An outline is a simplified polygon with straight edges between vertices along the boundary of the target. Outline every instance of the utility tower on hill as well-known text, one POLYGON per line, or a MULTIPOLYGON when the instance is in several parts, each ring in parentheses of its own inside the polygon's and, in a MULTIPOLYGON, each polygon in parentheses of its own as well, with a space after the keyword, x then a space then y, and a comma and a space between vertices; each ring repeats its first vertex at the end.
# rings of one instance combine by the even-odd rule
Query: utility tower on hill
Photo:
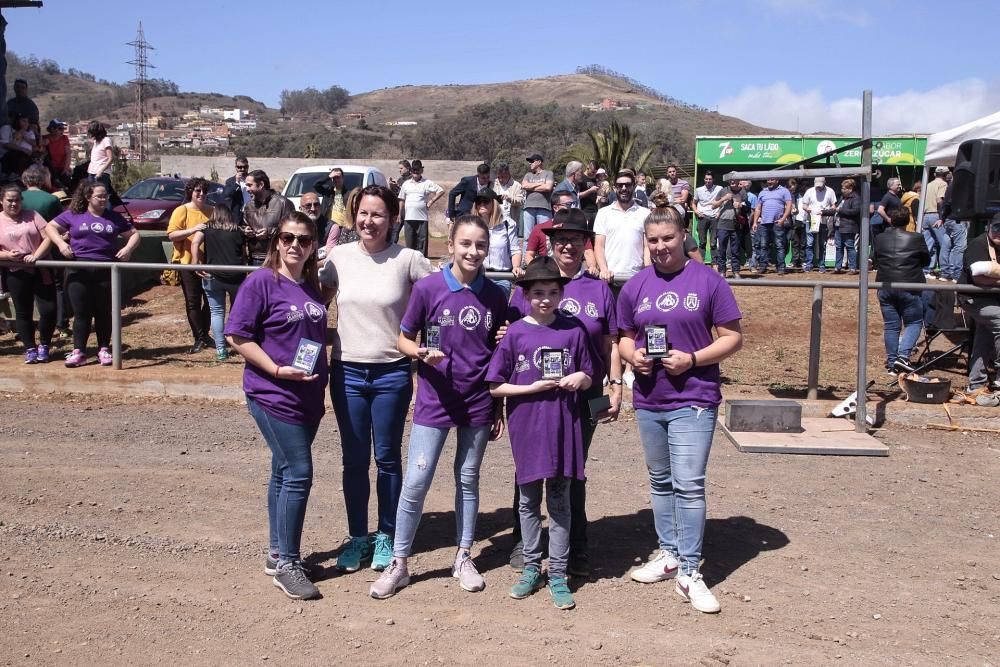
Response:
POLYGON ((140 162, 147 160, 148 142, 148 127, 146 107, 146 86, 148 81, 147 69, 156 67, 149 63, 147 52, 154 49, 145 39, 142 23, 140 20, 135 40, 126 44, 134 47, 134 59, 126 63, 135 66, 135 79, 129 82, 134 85, 136 93, 134 130, 138 154, 140 162))

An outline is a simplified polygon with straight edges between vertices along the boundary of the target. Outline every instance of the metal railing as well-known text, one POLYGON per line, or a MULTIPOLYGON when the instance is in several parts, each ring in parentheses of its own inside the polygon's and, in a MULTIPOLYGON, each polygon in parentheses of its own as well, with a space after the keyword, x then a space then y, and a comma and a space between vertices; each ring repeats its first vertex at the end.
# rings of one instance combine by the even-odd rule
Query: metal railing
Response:
MULTIPOLYGON (((238 272, 250 273, 260 268, 255 266, 124 262, 68 261, 41 260, 30 266, 57 268, 110 269, 112 322, 112 342, 113 368, 120 371, 122 367, 121 347, 122 335, 122 271, 144 271, 161 272, 166 270, 185 271, 238 272)), ((726 281, 735 288, 751 287, 813 289, 810 319, 809 354, 807 376, 807 399, 817 399, 819 380, 824 289, 838 289, 859 290, 859 281, 740 278, 731 278, 726 281)), ((973 285, 918 283, 869 282, 867 286, 870 291, 884 288, 913 291, 942 291, 981 294, 1000 294, 1000 288, 985 288, 973 285)), ((490 272, 485 273, 490 278, 512 280, 516 277, 510 272, 490 272)), ((24 268, 24 264, 9 262, 0 262, 0 266, 24 268)))

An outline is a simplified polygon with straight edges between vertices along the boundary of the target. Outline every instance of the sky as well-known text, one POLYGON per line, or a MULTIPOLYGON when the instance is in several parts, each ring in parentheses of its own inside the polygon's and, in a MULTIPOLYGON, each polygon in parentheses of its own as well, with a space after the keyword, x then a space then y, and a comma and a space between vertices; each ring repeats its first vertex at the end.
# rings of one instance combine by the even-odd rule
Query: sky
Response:
POLYGON ((860 133, 862 90, 874 91, 874 133, 930 133, 1000 110, 1000 57, 996 48, 1000 4, 990 0, 939 2, 888 0, 733 0, 711 3, 694 0, 607 0, 470 2, 464 1, 353 2, 241 0, 237 1, 45 0, 43 9, 6 9, 8 50, 24 56, 32 54, 121 83, 134 77, 131 46, 140 20, 150 45, 151 75, 176 81, 182 91, 246 94, 276 108, 282 90, 339 85, 354 93, 407 84, 465 84, 497 82, 571 73, 580 65, 598 64, 625 74, 668 95, 766 127, 799 132, 860 133))

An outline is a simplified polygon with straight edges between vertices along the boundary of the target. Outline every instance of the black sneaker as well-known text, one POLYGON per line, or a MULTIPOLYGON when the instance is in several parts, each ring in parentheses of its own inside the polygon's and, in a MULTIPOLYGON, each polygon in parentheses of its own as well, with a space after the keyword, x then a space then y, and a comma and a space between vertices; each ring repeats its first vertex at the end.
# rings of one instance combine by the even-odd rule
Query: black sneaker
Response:
POLYGON ((302 600, 315 599, 321 596, 319 589, 308 579, 300 562, 292 562, 278 569, 272 581, 274 585, 279 588, 291 599, 302 600))
POLYGON ((588 577, 591 573, 591 569, 588 555, 584 552, 577 552, 570 555, 568 562, 567 570, 570 575, 582 577, 588 577))
POLYGON ((521 572, 524 568, 523 541, 519 540, 514 546, 510 555, 509 564, 511 568, 516 572, 521 572))
MULTIPOLYGON (((323 567, 318 565, 312 565, 303 561, 299 561, 299 564, 309 578, 314 578, 322 574, 323 567)), ((266 576, 273 576, 277 574, 278 564, 278 560, 269 556, 266 557, 264 572, 266 576)))
POLYGON ((892 369, 894 371, 897 373, 903 373, 910 374, 915 372, 915 368, 907 361, 897 359, 894 363, 892 369))

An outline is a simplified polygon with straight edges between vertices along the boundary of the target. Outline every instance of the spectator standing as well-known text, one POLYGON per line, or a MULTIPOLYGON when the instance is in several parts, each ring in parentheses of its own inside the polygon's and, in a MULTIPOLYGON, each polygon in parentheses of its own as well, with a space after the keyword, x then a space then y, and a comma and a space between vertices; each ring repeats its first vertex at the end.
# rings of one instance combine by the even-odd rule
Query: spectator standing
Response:
POLYGON ((2 208, 0 215, 0 259, 21 264, 21 266, 5 269, 6 285, 14 305, 16 331, 25 350, 25 364, 49 362, 49 350, 56 323, 56 299, 55 288, 49 270, 30 266, 38 259, 46 259, 51 242, 46 232, 46 222, 40 214, 33 210, 23 208, 20 188, 15 184, 9 184, 0 189, 0 201, 2 208), (33 316, 36 305, 39 313, 38 344, 36 348, 35 325, 33 316))
MULTIPOLYGON (((595 253, 601 278, 610 282, 614 280, 626 281, 638 272, 649 263, 643 232, 643 223, 650 210, 641 206, 634 200, 635 176, 631 170, 623 169, 616 176, 614 187, 616 198, 615 202, 599 211, 594 225, 595 239, 595 253)), ((620 286, 612 286, 613 291, 617 292, 620 286)))
POLYGON ((941 214, 943 209, 945 194, 948 184, 945 178, 949 171, 947 167, 936 167, 935 176, 928 185, 924 203, 924 213, 920 228, 932 259, 924 270, 925 275, 931 276, 931 271, 936 263, 940 264, 942 280, 951 278, 951 270, 949 265, 951 250, 950 245, 951 241, 945 227, 945 219, 941 214))
POLYGON ((382 571, 391 563, 398 502, 402 484, 401 440, 412 393, 411 362, 397 347, 400 325, 414 283, 432 272, 428 259, 416 251, 390 243, 393 223, 398 217, 398 197, 388 188, 371 184, 354 197, 349 215, 359 235, 358 243, 338 244, 329 253, 321 275, 324 285, 337 288, 338 325, 332 342, 330 386, 331 397, 339 427, 343 462, 343 490, 348 520, 349 540, 336 559, 338 570, 355 573, 370 558, 372 570, 382 571), (377 470, 378 524, 373 540, 368 534, 369 474, 373 447, 377 470))
MULTIPOLYGON (((551 256, 551 245, 550 238, 545 230, 550 228, 557 224, 561 215, 565 223, 565 214, 573 209, 572 202, 567 191, 553 192, 552 205, 555 217, 550 221, 544 222, 535 226, 527 242, 524 264, 528 264, 537 256, 551 256)), ((599 274, 594 248, 592 241, 592 235, 588 235, 583 241, 582 256, 585 261, 588 272, 595 276, 599 274)))
POLYGON ((965 220, 954 220, 951 211, 951 205, 953 185, 950 172, 944 175, 948 185, 939 209, 940 214, 945 220, 944 229, 947 236, 949 249, 944 262, 944 277, 954 283, 958 282, 962 275, 964 254, 967 249, 969 222, 965 220))
POLYGON ((463 177, 452 189, 448 194, 447 209, 447 219, 450 225, 459 216, 471 212, 477 194, 490 186, 490 180, 491 170, 488 164, 483 163, 478 166, 476 175, 463 177))
POLYGON ((731 179, 727 190, 717 201, 718 206, 717 239, 716 250, 712 258, 720 274, 738 277, 740 269, 739 248, 739 236, 738 229, 741 219, 745 221, 748 214, 745 193, 736 179, 731 179), (730 264, 727 268, 727 259, 730 264))
MULTIPOLYGON (((515 223, 503 215, 499 196, 489 188, 477 194, 473 210, 485 223, 488 228, 488 254, 484 262, 485 271, 512 272, 517 276, 521 274, 522 258, 515 223)), ((511 281, 502 279, 492 279, 509 298, 511 290, 511 281)))
POLYGON ((745 195, 747 216, 745 222, 739 226, 741 257, 741 264, 752 268, 756 268, 756 250, 758 246, 758 233, 752 229, 752 222, 757 203, 757 195, 752 191, 753 183, 749 180, 740 180, 740 186, 745 195))
POLYGON ((792 267, 801 270, 805 262, 806 249, 806 231, 808 224, 808 213, 802 206, 803 193, 797 179, 791 177, 787 182, 787 186, 792 199, 792 209, 789 219, 786 223, 787 234, 791 255, 792 267), (790 220, 792 227, 787 226, 790 220))
MULTIPOLYGON (((959 302, 975 324, 969 364, 969 376, 967 394, 1000 392, 1000 294, 960 294, 959 302), (994 370, 994 379, 990 384, 987 369, 991 364, 994 370)), ((961 280, 962 284, 973 284, 983 287, 1000 287, 1000 214, 995 214, 989 223, 985 232, 968 243, 964 256, 961 280)))
POLYGON ((264 571, 273 577, 272 583, 292 599, 315 599, 321 594, 306 575, 301 559, 301 537, 313 478, 312 445, 324 413, 324 390, 327 378, 326 333, 328 293, 320 288, 317 278, 315 246, 318 232, 306 215, 293 211, 267 239, 265 268, 249 275, 237 295, 225 332, 233 348, 246 360, 243 383, 247 406, 272 454, 267 496, 269 545, 264 571), (301 368, 303 356, 315 360, 311 371, 301 368))
POLYGON ((251 198, 245 206, 243 212, 245 226, 243 230, 247 238, 251 265, 261 266, 265 259, 270 239, 281 221, 289 217, 294 212, 294 206, 288 199, 271 189, 269 177, 263 170, 254 170, 247 175, 246 182, 251 198))
POLYGON ((411 170, 411 164, 408 160, 404 159, 398 162, 399 179, 398 180, 391 178, 389 180, 390 189, 397 194, 404 183, 410 178, 411 170))
MULTIPOLYGON (((898 372, 909 370, 909 356, 919 337, 924 316, 923 300, 920 293, 903 290, 882 288, 877 292, 884 323, 884 341, 886 352, 886 373, 894 378, 898 372), (902 362, 903 366, 897 366, 897 361, 902 362)), ((908 211, 900 207, 893 210, 888 219, 891 227, 876 238, 876 249, 879 259, 876 282, 914 283, 926 283, 922 269, 928 263, 929 254, 921 234, 905 231, 910 220, 908 211)))
POLYGON ((880 218, 888 224, 892 213, 902 207, 902 201, 900 196, 903 189, 900 179, 894 177, 888 179, 886 186, 886 191, 879 202, 876 211, 880 218))
POLYGON ((771 253, 774 252, 777 275, 785 274, 785 231, 784 224, 790 215, 792 206, 791 195, 785 187, 780 185, 777 178, 768 178, 765 187, 758 195, 753 220, 752 231, 758 234, 756 274, 766 273, 771 253))
POLYGON ((426 257, 428 253, 429 219, 429 209, 444 196, 444 190, 434 182, 423 178, 423 166, 421 160, 414 160, 411 166, 410 177, 401 184, 398 195, 400 202, 400 215, 399 222, 403 227, 406 247, 419 251, 426 257))
POLYGON ((520 228, 521 212, 525 198, 525 193, 519 182, 512 177, 508 163, 500 163, 496 169, 497 178, 493 181, 492 189, 495 194, 500 197, 500 209, 504 220, 514 224, 515 229, 520 228))
POLYGON ((14 83, 14 97, 7 100, 5 117, 12 117, 16 115, 26 117, 36 132, 40 131, 40 119, 38 107, 28 95, 28 81, 22 78, 17 78, 14 83))
MULTIPOLYGON (((323 197, 323 205, 321 211, 323 217, 339 225, 343 225, 346 217, 346 210, 347 194, 343 170, 339 167, 333 167, 326 177, 316 182, 313 187, 315 192, 323 197)), ((398 229, 397 236, 393 243, 398 239, 398 229)))
POLYGON ((25 116, 15 115, 10 118, 10 122, 0 126, 0 167, 14 178, 30 166, 35 145, 33 141, 27 140, 25 132, 28 126, 28 120, 25 116))
POLYGON ((717 228, 720 204, 718 200, 723 194, 723 188, 714 182, 714 174, 710 171, 706 171, 703 177, 704 185, 696 188, 694 197, 697 219, 697 228, 699 247, 702 256, 706 257, 706 250, 710 248, 714 259, 715 249, 715 243, 717 239, 717 228), (709 235, 713 241, 709 244, 709 235))
POLYGON ((247 157, 241 155, 236 157, 235 164, 235 175, 230 177, 225 181, 222 196, 223 200, 229 205, 233 221, 240 227, 245 225, 243 214, 244 209, 252 197, 246 183, 249 172, 249 165, 247 157))
POLYGON ((88 179, 103 183, 108 189, 109 196, 111 191, 111 170, 113 158, 113 148, 112 143, 103 124, 95 120, 88 125, 87 136, 93 141, 90 153, 90 159, 87 169, 88 179))
POLYGON ((554 187, 553 192, 569 192, 572 196, 571 208, 580 208, 580 199, 578 191, 578 187, 583 178, 583 166, 581 162, 577 161, 571 161, 567 163, 565 171, 565 177, 559 184, 554 187))
POLYGON ((598 168, 596 174, 598 189, 597 205, 600 209, 608 205, 614 201, 613 188, 608 178, 607 171, 603 168, 598 168))
POLYGON ((49 176, 48 171, 43 165, 33 164, 22 173, 21 179, 26 187, 22 194, 22 208, 39 213, 46 222, 50 221, 62 212, 63 208, 58 198, 43 189, 49 184, 49 176))
MULTIPOLYGON (((185 203, 173 210, 167 229, 168 238, 174 243, 170 262, 185 265, 192 263, 192 239, 197 233, 205 231, 212 208, 207 204, 208 182, 201 178, 193 178, 187 182, 185 190, 185 203)), ((202 285, 202 279, 192 271, 180 271, 180 279, 185 301, 187 319, 194 341, 188 353, 195 354, 199 353, 207 346, 210 350, 216 346, 216 341, 209 336, 210 318, 210 310, 202 285)))
POLYGON ((592 229, 598 210, 597 200, 600 187, 597 181, 597 167, 595 161, 589 161, 583 171, 583 175, 578 186, 578 193, 580 201, 580 207, 584 212, 586 216, 588 226, 592 229))
POLYGON ((670 205, 674 206, 684 218, 687 214, 687 209, 690 197, 690 184, 685 180, 678 177, 678 167, 672 164, 668 166, 666 178, 662 179, 658 182, 658 189, 668 194, 670 205))
POLYGON ((68 137, 65 132, 66 124, 58 119, 53 119, 48 124, 47 133, 42 140, 44 151, 44 165, 49 169, 53 179, 63 187, 68 187, 71 174, 70 165, 70 146, 68 137))
MULTIPOLYGON (((140 241, 140 237, 130 222, 108 208, 109 190, 102 182, 87 181, 78 186, 68 209, 47 224, 46 232, 64 258, 106 262, 128 260, 140 241), (125 246, 116 250, 118 236, 126 239, 125 246), (62 237, 67 231, 69 235, 68 244, 62 237)), ((70 268, 65 271, 65 287, 73 312, 73 336, 74 348, 65 360, 66 367, 76 367, 86 364, 86 345, 93 321, 96 331, 99 363, 104 366, 112 366, 111 341, 111 290, 109 269, 70 268)))
MULTIPOLYGON (((299 207, 299 211, 307 216, 317 227, 319 239, 327 239, 330 232, 330 221, 321 213, 322 205, 319 195, 315 192, 305 192, 300 196, 299 207)), ((319 248, 320 259, 325 258, 325 248, 319 248)))
MULTIPOLYGON (((193 264, 213 264, 227 266, 246 266, 246 239, 239 227, 232 218, 231 210, 227 204, 216 204, 211 207, 211 215, 202 231, 196 232, 191 238, 191 260, 193 264)), ((242 272, 210 271, 197 273, 208 302, 212 332, 214 336, 217 361, 225 361, 228 357, 224 336, 224 331, 227 293, 231 309, 235 302, 238 290, 248 275, 242 272)))
POLYGON ((529 172, 524 175, 521 182, 522 187, 526 194, 525 202, 522 215, 523 223, 521 233, 523 239, 528 239, 534 226, 541 223, 552 219, 552 211, 550 201, 550 196, 554 189, 552 172, 543 168, 543 158, 541 154, 536 153, 526 158, 529 165, 529 172))
POLYGON ((844 255, 846 252, 849 273, 855 276, 858 272, 856 246, 861 220, 862 205, 860 197, 856 191, 856 183, 854 179, 847 178, 841 184, 842 199, 837 205, 837 219, 835 273, 842 272, 844 255))
POLYGON ((807 272, 817 268, 820 273, 826 273, 826 259, 827 243, 830 232, 833 227, 833 217, 836 211, 836 196, 831 187, 827 189, 824 177, 815 177, 814 186, 806 190, 801 201, 801 208, 807 217, 805 260, 803 270, 807 272))

